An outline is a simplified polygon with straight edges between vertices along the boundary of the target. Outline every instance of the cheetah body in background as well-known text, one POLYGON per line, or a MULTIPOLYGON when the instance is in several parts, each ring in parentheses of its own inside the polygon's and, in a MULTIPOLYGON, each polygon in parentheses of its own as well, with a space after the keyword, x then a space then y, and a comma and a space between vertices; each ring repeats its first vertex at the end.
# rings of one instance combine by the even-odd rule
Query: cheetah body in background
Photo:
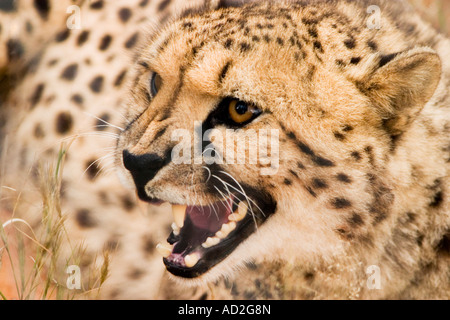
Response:
MULTIPOLYGON (((238 1, 58 1, 58 7, 47 1, 34 1, 32 20, 43 25, 33 29, 31 21, 22 25, 28 37, 1 40, 7 49, 0 59, 3 74, 9 83, 2 88, 2 158, 7 160, 7 170, 2 173, 2 184, 20 191, 27 200, 14 209, 14 203, 3 203, 6 212, 17 212, 35 226, 39 223, 38 164, 54 162, 62 141, 69 145, 62 181, 62 209, 68 216, 66 227, 75 241, 85 241, 88 252, 82 266, 93 264, 97 253, 107 250, 111 254, 110 273, 101 293, 103 298, 261 298, 290 299, 449 298, 450 272, 450 164, 450 42, 421 20, 403 1, 261 1, 244 5, 238 1), (171 231, 170 205, 146 206, 134 197, 135 184, 142 199, 197 206, 219 201, 226 193, 220 181, 244 190, 264 211, 253 216, 256 227, 238 227, 245 234, 227 254, 200 249, 200 261, 190 268, 172 256, 165 260, 171 276, 154 249, 171 231), (258 165, 223 166, 173 165, 166 156, 173 146, 171 135, 175 129, 191 129, 195 120, 219 129, 277 129, 279 133, 279 167, 275 175, 261 176, 258 165), (224 120, 221 106, 232 101, 244 101, 261 112, 242 126, 224 120), (140 177, 147 176, 127 162, 128 155, 162 158, 160 167, 144 182, 140 177), (81 29, 68 30, 60 16, 70 4, 81 7, 81 29), (369 28, 367 8, 375 3, 381 10, 380 28, 369 28), (369 267, 379 268, 382 288, 373 290, 367 283, 369 267), (115 174, 100 171, 109 161, 130 189, 125 189, 115 174), (155 75, 162 81, 153 89, 155 75)), ((1 192, 14 200, 16 195, 9 189, 1 192)), ((20 13, 8 12, 0 14, 10 17, 20 13)), ((239 236, 230 232, 231 241, 239 236)))

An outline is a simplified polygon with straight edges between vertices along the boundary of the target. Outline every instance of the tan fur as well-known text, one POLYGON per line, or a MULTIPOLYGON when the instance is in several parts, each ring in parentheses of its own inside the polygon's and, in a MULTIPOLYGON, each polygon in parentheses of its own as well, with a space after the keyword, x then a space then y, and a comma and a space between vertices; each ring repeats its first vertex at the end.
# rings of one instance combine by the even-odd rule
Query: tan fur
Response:
MULTIPOLYGON (((158 8, 163 2, 152 2, 140 13, 139 1, 125 2, 109 7, 104 15, 90 13, 84 27, 92 32, 88 42, 80 49, 73 45, 82 30, 73 32, 66 43, 49 45, 35 74, 28 75, 9 96, 8 121, 8 141, 12 146, 5 155, 16 160, 9 170, 14 174, 1 183, 13 186, 21 185, 15 180, 34 163, 34 151, 43 162, 55 157, 57 141, 72 134, 87 132, 98 120, 86 117, 85 111, 100 117, 105 112, 110 114, 109 121, 126 130, 107 129, 111 133, 120 133, 115 152, 115 165, 122 182, 133 188, 133 181, 121 162, 122 149, 127 149, 136 154, 155 153, 161 156, 172 146, 171 133, 180 128, 193 130, 194 121, 203 121, 222 98, 231 96, 255 104, 265 112, 245 129, 278 129, 280 133, 280 167, 276 175, 262 177, 258 165, 226 165, 222 168, 239 181, 270 194, 277 202, 277 211, 228 257, 201 277, 190 281, 169 276, 151 246, 167 237, 170 221, 167 204, 143 216, 130 191, 124 190, 114 175, 88 178, 86 162, 103 155, 104 140, 80 136, 71 147, 65 170, 67 187, 63 205, 73 218, 67 223, 75 236, 87 239, 92 255, 112 244, 117 248, 103 297, 122 298, 183 298, 202 297, 205 289, 209 298, 314 299, 449 298, 450 184, 449 178, 450 116, 449 84, 450 80, 450 41, 437 33, 400 1, 318 1, 255 1, 255 5, 242 5, 235 1, 200 1, 189 1, 188 8, 202 8, 186 14, 174 0, 159 13, 158 8), (123 45, 153 12, 158 12, 160 25, 141 35, 136 54, 124 53, 123 45), (68 133, 52 133, 60 110, 71 112, 73 124, 68 133), (373 3, 381 7, 381 30, 367 28, 367 7, 373 3), (373 290, 367 287, 367 267, 378 266, 381 272, 381 290, 373 290), (164 82, 157 95, 149 102, 147 96, 151 71, 160 74, 164 82), (106 30, 114 36, 107 52, 92 56, 106 30), (72 83, 60 78, 64 68, 72 63, 78 63, 78 75, 72 83), (125 28, 116 16, 121 6, 133 7, 132 19, 125 28), (36 105, 30 105, 30 95, 45 78, 45 90, 36 105), (94 93, 88 86, 97 74, 104 76, 102 92, 94 93), (128 85, 115 86, 114 82, 125 69, 128 85), (48 67, 49 61, 66 53, 56 69, 48 67), (117 110, 123 102, 126 121, 110 109, 117 110), (73 100, 73 94, 82 94, 85 98, 81 105, 73 100), (80 210, 89 210, 88 218, 80 223, 80 210), (36 135, 38 123, 45 130, 44 138, 36 135), (221 74, 228 63, 227 75, 221 80, 221 74), (16 115, 11 106, 23 106, 16 115), (123 215, 127 202, 131 208, 123 215)), ((170 162, 146 186, 147 195, 173 203, 205 204, 218 199, 206 189, 204 165, 176 165, 170 162)), ((35 212, 22 209, 23 214, 35 217, 35 212)))

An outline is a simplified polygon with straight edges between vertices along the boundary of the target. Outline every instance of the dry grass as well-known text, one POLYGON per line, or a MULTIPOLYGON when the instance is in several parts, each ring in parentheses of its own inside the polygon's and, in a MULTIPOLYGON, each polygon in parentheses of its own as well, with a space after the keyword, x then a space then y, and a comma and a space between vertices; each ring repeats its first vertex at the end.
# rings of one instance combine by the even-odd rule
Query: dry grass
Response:
MULTIPOLYGON (((12 299, 28 300, 33 299, 67 299, 94 298, 99 294, 101 287, 108 275, 109 256, 108 252, 104 252, 103 263, 98 270, 84 270, 82 287, 78 289, 69 289, 67 281, 70 275, 66 273, 67 267, 72 265, 80 266, 85 252, 82 244, 73 244, 65 227, 66 215, 61 212, 60 200, 61 180, 67 148, 62 145, 55 166, 40 167, 42 207, 40 224, 35 228, 27 221, 16 216, 15 210, 9 214, 9 219, 0 222, 0 298, 5 300, 12 299)), ((16 204, 21 201, 20 192, 16 200, 16 204)), ((0 217, 6 216, 5 211, 0 217)))

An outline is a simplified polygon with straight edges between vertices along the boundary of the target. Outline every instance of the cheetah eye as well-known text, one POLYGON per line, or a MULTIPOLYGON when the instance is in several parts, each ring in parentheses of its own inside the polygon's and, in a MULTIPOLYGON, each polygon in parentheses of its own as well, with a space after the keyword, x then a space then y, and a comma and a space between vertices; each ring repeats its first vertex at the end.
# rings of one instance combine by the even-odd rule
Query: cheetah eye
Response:
POLYGON ((227 99, 223 102, 227 108, 228 117, 234 126, 235 125, 242 126, 254 120, 258 116, 260 115, 262 111, 260 109, 253 105, 237 99, 227 99))
POLYGON ((248 124, 254 120, 260 115, 262 114, 262 110, 250 103, 245 102, 234 98, 225 98, 220 102, 218 106, 208 117, 205 121, 208 125, 212 127, 218 125, 225 125, 231 128, 239 128, 243 127, 248 124))
POLYGON ((259 110, 253 106, 249 105, 248 104, 244 102, 239 100, 234 99, 229 102, 228 107, 228 112, 231 119, 233 121, 237 124, 241 124, 246 122, 253 118, 254 116, 259 110))
POLYGON ((150 88, 151 94, 154 98, 158 92, 159 91, 162 84, 162 79, 160 75, 157 73, 155 71, 152 75, 150 82, 150 88))

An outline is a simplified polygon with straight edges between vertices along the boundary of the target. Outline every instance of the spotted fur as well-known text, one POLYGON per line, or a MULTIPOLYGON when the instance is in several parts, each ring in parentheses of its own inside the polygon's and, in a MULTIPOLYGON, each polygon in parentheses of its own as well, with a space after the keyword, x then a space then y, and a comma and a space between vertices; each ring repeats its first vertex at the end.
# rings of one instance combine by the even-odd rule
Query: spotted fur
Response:
MULTIPOLYGON (((80 135, 70 147, 63 180, 63 206, 71 218, 68 223, 75 236, 88 239, 90 253, 116 248, 110 278, 105 285, 105 298, 261 298, 265 299, 382 298, 449 298, 450 221, 449 198, 450 101, 448 89, 450 82, 450 41, 422 21, 403 1, 347 1, 343 0, 289 1, 191 1, 184 10, 176 9, 181 1, 119 1, 113 4, 102 0, 78 3, 87 17, 81 30, 55 29, 43 52, 27 53, 36 47, 25 39, 5 41, 8 55, 0 61, 31 61, 33 66, 4 97, 6 118, 2 134, 15 132, 6 154, 13 179, 5 178, 7 185, 18 186, 29 178, 26 173, 38 160, 44 162, 56 158, 59 140, 85 131, 121 135, 108 144, 103 139, 80 135), (277 128, 280 133, 280 168, 275 176, 260 176, 258 166, 227 166, 223 168, 242 183, 267 192, 277 202, 276 212, 223 262, 192 283, 168 277, 153 247, 166 236, 171 222, 164 206, 151 209, 144 219, 133 193, 133 181, 121 162, 124 148, 138 154, 152 153, 164 160, 165 167, 145 185, 148 196, 181 203, 194 198, 187 190, 194 184, 197 201, 213 200, 202 166, 174 165, 167 161, 173 129, 192 128, 194 120, 204 121, 222 98, 230 96, 256 104, 265 112, 250 128, 277 128), (123 181, 132 188, 125 190, 114 175, 103 175, 98 160, 103 146, 116 147, 115 165, 123 181), (378 3, 382 13, 381 30, 367 28, 367 6, 378 3), (367 288, 367 267, 374 265, 380 267, 382 288, 374 291, 367 288), (155 98, 148 91, 150 72, 157 72, 163 77, 163 87, 155 98), (149 16, 154 18, 156 28, 143 32, 149 16), (117 128, 105 126, 105 122, 119 124, 117 128), (124 105, 124 118, 116 112, 124 105)), ((34 1, 34 15, 44 21, 52 18, 52 1, 34 1)), ((0 14, 15 14, 12 5, 0 14)), ((22 212, 33 212, 23 204, 22 212)))

